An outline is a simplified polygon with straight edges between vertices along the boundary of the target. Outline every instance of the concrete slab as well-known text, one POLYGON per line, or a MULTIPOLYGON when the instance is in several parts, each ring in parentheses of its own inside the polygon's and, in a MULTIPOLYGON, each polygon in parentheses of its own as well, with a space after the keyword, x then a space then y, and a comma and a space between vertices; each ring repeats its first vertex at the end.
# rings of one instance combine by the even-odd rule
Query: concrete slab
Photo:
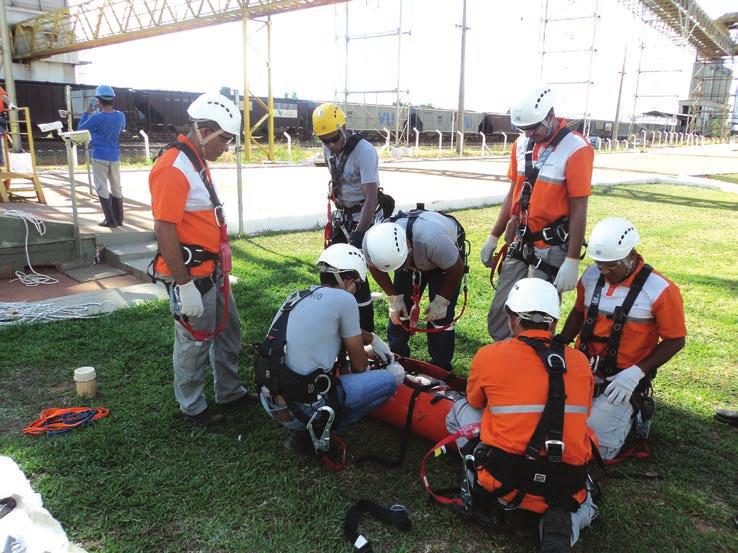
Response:
POLYGON ((114 289, 108 289, 63 296, 49 299, 39 302, 32 302, 36 304, 47 304, 59 307, 85 306, 90 314, 108 312, 118 309, 137 305, 149 301, 168 298, 164 285, 148 283, 146 284, 136 284, 114 289))
POLYGON ((73 279, 78 282, 86 282, 100 280, 112 277, 120 276, 126 274, 125 271, 107 264, 97 264, 97 265, 65 270, 64 273, 73 279))
MULTIPOLYGON (((509 187, 507 178, 508 158, 497 156, 490 158, 477 158, 426 160, 388 160, 380 163, 380 183, 396 200, 399 208, 407 209, 422 201, 432 209, 455 209, 500 203, 509 187)), ((243 169, 244 233, 256 233, 271 230, 291 230, 317 228, 325 223, 328 172, 326 168, 304 165, 248 166, 243 169)), ((657 149, 644 152, 597 153, 592 184, 605 185, 624 183, 658 182, 661 177, 684 181, 687 177, 734 172, 738 173, 738 144, 720 144, 702 146, 657 149)), ((153 230, 148 183, 148 168, 122 171, 127 226, 123 229, 109 229, 97 226, 100 217, 100 209, 95 197, 88 192, 85 173, 77 173, 80 219, 83 231, 99 233, 104 243, 120 243, 118 237, 132 231, 149 233, 153 230)), ((50 206, 26 203, 10 206, 34 212, 52 220, 70 221, 71 206, 66 175, 62 172, 50 172, 42 175, 50 206)), ((225 207, 230 233, 238 233, 237 187, 235 167, 214 166, 212 171, 225 207)))

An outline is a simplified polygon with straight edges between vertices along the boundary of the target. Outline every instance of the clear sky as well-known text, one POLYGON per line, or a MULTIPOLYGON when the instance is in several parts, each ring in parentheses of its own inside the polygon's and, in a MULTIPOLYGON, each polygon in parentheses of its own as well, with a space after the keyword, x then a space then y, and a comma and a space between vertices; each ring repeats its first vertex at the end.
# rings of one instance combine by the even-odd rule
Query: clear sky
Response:
MULTIPOLYGON (((677 99, 687 98, 694 51, 677 47, 644 27, 616 0, 598 0, 600 17, 595 30, 590 19, 548 23, 542 80, 574 83, 556 86, 559 105, 558 113, 581 117, 586 103, 593 118, 613 119, 624 49, 628 49, 621 118, 653 109, 676 111, 677 99), (589 70, 589 54, 584 52, 551 53, 555 50, 578 50, 591 48, 593 33, 595 47, 589 101, 585 84, 589 70), (640 57, 640 94, 645 95, 634 107, 633 95, 640 57), (647 45, 641 58, 639 44, 643 36, 647 45)), ((242 24, 232 23, 85 51, 79 57, 93 63, 77 68, 78 82, 130 87, 196 91, 217 90, 222 86, 243 89, 242 24)), ((540 80, 543 0, 467 0, 466 109, 503 113, 527 85, 540 80)), ((280 96, 295 92, 299 98, 319 100, 343 99, 345 72, 344 44, 345 10, 344 4, 277 15, 272 18, 273 95, 280 96)), ((410 91, 401 98, 416 105, 427 103, 444 108, 455 108, 458 100, 462 0, 402 0, 402 29, 411 33, 402 37, 400 89, 410 91)), ((349 49, 349 90, 393 90, 397 84, 397 37, 367 40, 352 40, 349 49)), ((400 0, 355 0, 349 4, 349 36, 394 30, 398 27, 400 0)), ((251 92, 266 96, 266 31, 257 31, 250 42, 249 65, 251 92)), ((549 18, 591 15, 596 0, 549 0, 549 18)), ((700 4, 712 18, 735 9, 735 0, 700 0, 700 4)), ((395 95, 366 95, 367 102, 390 104, 395 95)), ((351 101, 363 101, 363 96, 354 95, 351 101)), ((254 21, 250 30, 255 31, 260 25, 254 21)))

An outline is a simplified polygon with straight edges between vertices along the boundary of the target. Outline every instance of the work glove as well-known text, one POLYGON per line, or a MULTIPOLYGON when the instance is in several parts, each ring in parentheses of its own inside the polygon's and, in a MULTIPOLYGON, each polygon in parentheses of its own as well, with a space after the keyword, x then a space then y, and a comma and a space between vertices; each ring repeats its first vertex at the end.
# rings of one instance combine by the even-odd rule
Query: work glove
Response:
POLYGON ((204 307, 202 301, 202 297, 193 280, 183 285, 176 285, 180 304, 180 313, 188 317, 198 317, 202 315, 204 311, 204 307))
POLYGON ((609 379, 612 382, 605 388, 605 392, 608 402, 614 405, 618 405, 630 400, 632 394, 640 381, 645 375, 638 365, 634 365, 621 371, 617 374, 609 379))
POLYGON ((18 109, 16 105, 14 103, 10 102, 8 108, 10 110, 16 110, 18 109))
POLYGON ((436 295, 427 308, 424 313, 428 322, 436 321, 445 317, 450 303, 450 301, 440 295, 436 295))
POLYGON ((384 369, 388 371, 393 375, 396 385, 399 385, 403 383, 405 375, 405 371, 403 367, 399 362, 393 361, 384 369))
POLYGON ((394 362, 394 356, 389 347, 380 337, 373 333, 373 341, 364 347, 366 354, 372 356, 377 357, 384 363, 388 364, 394 362))
POLYGON ((360 250, 362 249, 364 234, 366 233, 362 231, 352 231, 349 236, 349 244, 355 247, 360 250))
POLYGON ((557 274, 553 282, 559 293, 562 293, 574 289, 578 281, 579 267, 580 260, 575 258, 566 257, 559 269, 557 274))
POLYGON ((490 234, 484 244, 481 250, 480 255, 481 261, 483 265, 489 268, 492 268, 491 260, 495 252, 499 239, 499 237, 490 234))
POLYGON ((389 317, 392 323, 396 325, 401 325, 401 317, 407 318, 408 314, 403 295, 388 296, 389 302, 389 317))

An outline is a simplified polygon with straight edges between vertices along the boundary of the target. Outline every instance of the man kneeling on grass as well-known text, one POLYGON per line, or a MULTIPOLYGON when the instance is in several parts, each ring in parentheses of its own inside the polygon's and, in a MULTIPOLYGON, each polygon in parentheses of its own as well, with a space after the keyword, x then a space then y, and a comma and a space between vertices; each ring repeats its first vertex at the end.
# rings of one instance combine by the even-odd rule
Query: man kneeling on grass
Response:
POLYGON ((366 279, 367 268, 364 256, 360 250, 347 244, 334 244, 323 251, 318 261, 320 285, 291 294, 275 316, 266 339, 257 355, 255 373, 263 407, 268 414, 290 431, 286 447, 297 454, 326 453, 330 430, 341 432, 350 424, 370 413, 395 393, 397 383, 402 381, 404 374, 402 367, 395 362, 388 346, 375 334, 362 331, 360 327, 359 310, 354 295, 366 279), (343 362, 343 350, 348 356, 350 373, 333 376, 333 370, 337 357, 343 362), (368 370, 368 354, 387 364, 387 369, 368 370))
POLYGON ((618 217, 608 217, 594 227, 589 240, 588 253, 595 263, 587 268, 578 283, 576 303, 568 317, 560 336, 566 344, 578 337, 576 346, 588 356, 595 376, 594 402, 588 424, 598 434, 600 455, 606 460, 614 459, 623 446, 635 419, 638 438, 647 438, 654 406, 651 396, 651 383, 659 367, 667 362, 684 347, 686 332, 683 301, 678 287, 646 264, 635 248, 641 238, 631 221, 618 217))

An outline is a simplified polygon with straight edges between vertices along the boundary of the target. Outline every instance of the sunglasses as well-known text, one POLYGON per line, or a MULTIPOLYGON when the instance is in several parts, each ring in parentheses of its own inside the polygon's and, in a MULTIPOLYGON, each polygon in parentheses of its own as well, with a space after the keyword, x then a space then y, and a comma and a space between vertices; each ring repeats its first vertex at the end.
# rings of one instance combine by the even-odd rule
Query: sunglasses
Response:
POLYGON ((334 135, 326 138, 324 137, 320 137, 320 141, 321 140, 323 144, 327 145, 335 143, 339 141, 343 135, 344 134, 340 131, 336 131, 338 132, 334 135))
POLYGON ((529 132, 535 132, 538 128, 542 126, 542 122, 533 125, 523 126, 519 126, 515 128, 522 133, 529 132))
POLYGON ((230 135, 220 134, 219 137, 223 142, 226 145, 234 144, 232 143, 236 140, 234 135, 230 135))

